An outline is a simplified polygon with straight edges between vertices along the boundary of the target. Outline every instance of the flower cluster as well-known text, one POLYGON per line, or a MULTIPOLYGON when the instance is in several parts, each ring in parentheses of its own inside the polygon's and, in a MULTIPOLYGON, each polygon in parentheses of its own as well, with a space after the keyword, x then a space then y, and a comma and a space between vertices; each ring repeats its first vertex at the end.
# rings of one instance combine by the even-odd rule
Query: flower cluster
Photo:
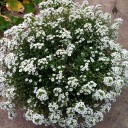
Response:
POLYGON ((44 101, 48 100, 48 98, 46 90, 43 88, 39 88, 38 90, 34 90, 35 94, 36 92, 36 96, 40 101, 44 101))
POLYGON ((26 120, 31 121, 36 125, 40 125, 44 124, 47 125, 60 126, 66 128, 89 128, 93 126, 98 122, 103 120, 103 115, 110 110, 112 101, 115 101, 116 97, 120 95, 122 86, 128 83, 128 51, 122 48, 119 44, 115 42, 117 38, 117 31, 122 21, 120 18, 116 19, 112 24, 110 14, 101 12, 101 5, 94 5, 96 6, 89 5, 87 1, 84 1, 81 5, 70 0, 48 0, 39 4, 40 13, 36 15, 30 13, 25 15, 23 23, 17 26, 14 26, 10 29, 5 31, 4 36, 0 41, 0 90, 0 94, 5 100, 0 103, 0 108, 8 110, 8 117, 11 119, 16 116, 15 108, 26 109, 24 116, 26 120))

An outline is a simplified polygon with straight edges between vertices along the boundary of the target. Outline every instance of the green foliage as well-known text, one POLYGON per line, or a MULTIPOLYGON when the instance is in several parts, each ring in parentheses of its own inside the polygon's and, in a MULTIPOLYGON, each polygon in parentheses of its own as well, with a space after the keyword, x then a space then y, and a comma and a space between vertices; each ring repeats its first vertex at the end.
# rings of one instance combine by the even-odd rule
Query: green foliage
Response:
POLYGON ((18 0, 1 0, 0 3, 0 29, 2 32, 6 29, 7 29, 14 25, 19 25, 17 24, 22 23, 23 19, 20 15, 19 12, 23 14, 30 13, 34 13, 36 10, 35 6, 36 6, 43 0, 20 0, 22 1, 18 0), (15 15, 14 13, 15 11, 15 15))
POLYGON ((32 13, 30 12, 34 13, 35 11, 35 7, 33 3, 29 3, 27 4, 28 3, 24 4, 25 12, 26 13, 32 13))
POLYGON ((36 5, 40 3, 42 0, 31 0, 33 4, 34 3, 36 5))
POLYGON ((2 31, 8 28, 9 26, 10 28, 10 22, 5 20, 5 18, 1 16, 0 17, 0 30, 2 31))
POLYGON ((23 18, 15 16, 10 16, 11 22, 12 20, 12 25, 17 25, 23 22, 23 18))
POLYGON ((6 5, 5 4, 7 0, 1 0, 0 2, 0 6, 6 5))

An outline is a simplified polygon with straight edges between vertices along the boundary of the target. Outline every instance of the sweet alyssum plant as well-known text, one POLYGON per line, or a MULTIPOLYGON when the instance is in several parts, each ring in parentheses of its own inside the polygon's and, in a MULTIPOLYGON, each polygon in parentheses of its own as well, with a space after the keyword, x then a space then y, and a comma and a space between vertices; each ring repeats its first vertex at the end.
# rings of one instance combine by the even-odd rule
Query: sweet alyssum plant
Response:
POLYGON ((70 0, 49 0, 46 2, 39 3, 40 12, 38 15, 28 14, 24 16, 24 22, 21 24, 5 31, 4 36, 0 41, 0 59, 1 67, 0 74, 1 96, 5 98, 0 104, 0 108, 8 110, 8 117, 11 119, 16 116, 15 109, 25 109, 26 111, 24 115, 26 119, 33 122, 34 124, 39 125, 45 124, 46 125, 60 126, 66 128, 87 128, 91 127, 103 119, 103 114, 110 110, 112 101, 115 101, 116 97, 120 95, 122 86, 128 81, 128 51, 124 49, 116 42, 117 36, 117 31, 122 21, 121 19, 115 19, 112 24, 110 14, 101 12, 101 5, 92 6, 86 1, 81 5, 70 0))

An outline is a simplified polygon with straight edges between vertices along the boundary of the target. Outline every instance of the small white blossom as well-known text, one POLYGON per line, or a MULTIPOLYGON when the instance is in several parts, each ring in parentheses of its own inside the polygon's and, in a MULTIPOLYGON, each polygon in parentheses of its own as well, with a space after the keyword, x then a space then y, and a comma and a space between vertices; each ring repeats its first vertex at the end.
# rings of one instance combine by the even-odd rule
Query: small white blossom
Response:
POLYGON ((93 95, 94 99, 97 100, 103 100, 105 97, 105 92, 103 90, 99 89, 98 91, 97 89, 93 95))
POLYGON ((36 96, 39 100, 43 102, 44 101, 48 100, 48 96, 46 90, 43 88, 39 88, 36 92, 36 96))
POLYGON ((110 86, 112 86, 113 82, 113 78, 111 77, 104 77, 104 81, 103 81, 105 85, 110 86))

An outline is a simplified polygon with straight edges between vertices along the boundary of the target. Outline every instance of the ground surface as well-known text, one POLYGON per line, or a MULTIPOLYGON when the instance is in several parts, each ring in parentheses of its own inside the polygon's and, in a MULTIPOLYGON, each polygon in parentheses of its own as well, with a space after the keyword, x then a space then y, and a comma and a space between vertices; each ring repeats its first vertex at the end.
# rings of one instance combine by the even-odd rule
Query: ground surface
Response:
MULTIPOLYGON (((122 91, 122 92, 121 96, 117 98, 117 102, 113 103, 111 111, 105 116, 104 121, 103 121, 99 123, 94 127, 92 128, 128 128, 128 88, 124 87, 122 91)), ((128 50, 128 0, 90 0, 88 1, 92 4, 99 4, 103 5, 103 9, 105 12, 109 12, 112 13, 112 10, 115 5, 117 9, 118 10, 117 15, 113 15, 113 18, 121 17, 124 21, 119 32, 119 37, 118 42, 122 44, 124 48, 127 48, 128 50)), ((6 111, 0 111, 0 128, 47 128, 42 126, 41 127, 33 125, 31 122, 24 121, 26 120, 24 119, 21 111, 18 112, 18 117, 12 121, 11 121, 7 119, 7 115, 6 111)), ((82 0, 74 0, 77 1, 82 2, 82 0)))

